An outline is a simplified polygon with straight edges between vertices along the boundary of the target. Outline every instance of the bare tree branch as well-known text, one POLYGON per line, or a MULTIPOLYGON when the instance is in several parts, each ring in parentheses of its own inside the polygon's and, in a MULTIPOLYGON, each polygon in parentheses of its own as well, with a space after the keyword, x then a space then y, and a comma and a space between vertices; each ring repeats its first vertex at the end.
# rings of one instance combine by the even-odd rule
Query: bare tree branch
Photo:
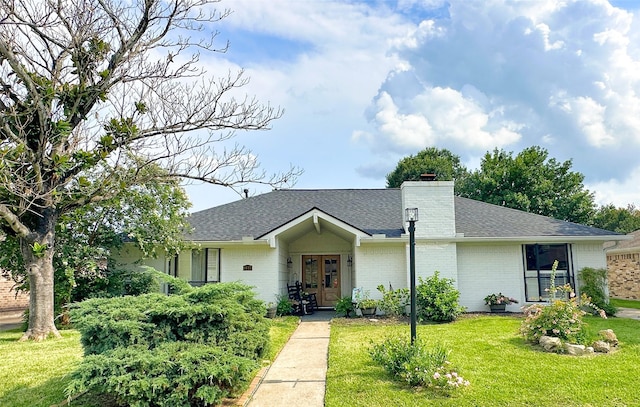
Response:
MULTIPOLYGON (((138 0, 131 2, 116 0, 0 0, 0 226, 25 240, 23 254, 32 288, 52 289, 51 252, 55 246, 55 221, 66 212, 89 203, 111 199, 120 191, 164 177, 181 177, 187 182, 206 182, 239 190, 245 184, 292 185, 301 171, 295 167, 268 176, 249 149, 227 145, 237 131, 269 129, 272 122, 283 114, 282 109, 259 102, 241 91, 248 81, 243 72, 228 72, 216 77, 206 72, 199 59, 203 54, 225 52, 228 42, 216 47, 216 23, 230 14, 230 10, 218 10, 213 7, 218 0, 138 0), (152 166, 159 166, 163 171, 146 171, 152 166)), ((49 321, 27 335, 40 336, 56 329, 49 321)), ((33 309, 30 314, 36 322, 41 312, 33 309)), ((48 302, 47 294, 39 292, 43 301, 48 302)))

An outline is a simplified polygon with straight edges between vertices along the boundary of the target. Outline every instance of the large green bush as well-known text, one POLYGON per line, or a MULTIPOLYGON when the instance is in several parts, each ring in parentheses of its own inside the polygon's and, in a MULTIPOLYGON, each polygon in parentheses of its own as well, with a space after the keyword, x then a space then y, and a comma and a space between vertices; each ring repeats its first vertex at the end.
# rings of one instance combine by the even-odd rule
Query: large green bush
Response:
POLYGON ((135 296, 88 300, 71 307, 71 317, 75 327, 79 330, 86 357, 67 390, 70 395, 89 389, 112 394, 123 404, 161 406, 168 405, 206 405, 236 390, 258 363, 267 350, 269 337, 269 322, 264 318, 265 307, 249 287, 238 283, 221 283, 185 290, 175 295, 149 294, 135 296))
POLYGON ((134 407, 151 406, 205 406, 218 404, 223 398, 240 390, 243 383, 250 380, 257 363, 249 358, 237 356, 218 347, 202 344, 183 342, 165 342, 152 350, 140 345, 126 348, 120 347, 101 354, 86 356, 79 368, 73 375, 73 380, 67 388, 67 394, 76 394, 89 390, 113 395, 121 404, 134 407))
POLYGON ((416 294, 417 316, 420 321, 424 321, 449 322, 454 320, 465 311, 465 307, 459 306, 459 299, 460 295, 459 291, 454 288, 453 279, 444 278, 440 278, 438 270, 432 276, 425 278, 419 277, 419 283, 416 287, 416 294))
POLYGON ((585 267, 578 272, 580 282, 581 280, 580 292, 591 298, 591 303, 600 309, 604 310, 608 316, 614 316, 617 311, 616 307, 611 304, 610 303, 605 293, 607 281, 607 269, 603 268, 595 269, 596 268, 585 267))

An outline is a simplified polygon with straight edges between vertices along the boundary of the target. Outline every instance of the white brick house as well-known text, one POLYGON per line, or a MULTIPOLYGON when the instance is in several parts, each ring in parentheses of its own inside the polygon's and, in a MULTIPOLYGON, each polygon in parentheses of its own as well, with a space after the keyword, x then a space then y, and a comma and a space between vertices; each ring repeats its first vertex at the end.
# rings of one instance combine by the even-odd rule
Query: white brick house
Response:
POLYGON ((587 266, 599 268, 606 267, 606 258, 602 248, 604 242, 625 238, 616 233, 454 196, 452 181, 416 181, 404 183, 400 189, 278 190, 195 213, 189 219, 195 231, 188 238, 200 245, 201 250, 183 251, 176 258, 147 261, 149 265, 195 283, 226 281, 241 281, 254 287, 264 301, 275 301, 277 295, 286 293, 286 284, 300 280, 307 291, 316 293, 320 306, 331 307, 340 296, 351 295, 352 289, 358 287, 368 290, 373 298, 380 298, 376 288, 380 284, 396 288, 409 287, 409 237, 404 216, 406 208, 419 208, 419 219, 416 223, 416 275, 424 277, 439 271, 441 276, 454 279, 461 294, 461 303, 471 311, 486 311, 483 299, 489 293, 500 292, 520 300, 520 305, 510 305, 508 310, 517 311, 523 303, 541 301, 545 294, 553 261, 559 261, 556 283, 568 282, 575 286, 576 271, 587 266))

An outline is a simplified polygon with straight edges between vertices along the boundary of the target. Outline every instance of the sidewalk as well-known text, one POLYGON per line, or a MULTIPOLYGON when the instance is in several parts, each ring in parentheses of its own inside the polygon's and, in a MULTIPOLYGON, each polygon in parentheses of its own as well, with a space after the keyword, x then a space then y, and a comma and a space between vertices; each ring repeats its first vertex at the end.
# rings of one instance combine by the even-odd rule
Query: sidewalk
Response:
POLYGON ((307 407, 320 407, 324 406, 329 338, 330 326, 329 312, 320 311, 313 315, 303 317, 302 321, 269 369, 248 402, 248 407, 265 407, 303 405, 307 407))
POLYGON ((6 311, 0 312, 0 331, 8 330, 13 329, 20 328, 22 325, 24 310, 16 310, 14 311, 6 311))
POLYGON ((640 320, 640 310, 638 309, 626 308, 619 307, 621 308, 618 308, 618 312, 616 313, 616 317, 625 318, 629 318, 633 319, 640 320))

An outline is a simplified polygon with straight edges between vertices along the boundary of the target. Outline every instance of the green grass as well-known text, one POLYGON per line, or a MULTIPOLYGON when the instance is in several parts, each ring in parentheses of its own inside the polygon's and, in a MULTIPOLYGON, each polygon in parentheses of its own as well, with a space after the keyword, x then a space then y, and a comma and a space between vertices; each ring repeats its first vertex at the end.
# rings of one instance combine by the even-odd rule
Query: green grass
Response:
POLYGON ((415 390, 395 381, 373 362, 368 353, 372 341, 379 342, 389 334, 398 333, 409 336, 409 325, 381 325, 336 321, 332 323, 325 405, 329 407, 348 406, 526 406, 640 406, 637 396, 640 380, 637 369, 640 364, 640 321, 613 318, 606 320, 593 317, 588 318, 589 329, 596 332, 609 327, 617 333, 622 348, 613 354, 581 357, 545 353, 533 349, 517 335, 520 318, 488 316, 463 317, 454 323, 437 325, 419 325, 417 333, 419 338, 434 342, 440 341, 452 350, 450 358, 464 378, 471 381, 471 386, 450 397, 436 395, 424 390, 415 390))
MULTIPOLYGON (((489 406, 629 406, 640 405, 636 398, 640 380, 637 369, 640 364, 640 321, 620 318, 602 319, 591 317, 587 319, 590 331, 613 328, 621 342, 620 350, 612 354, 576 358, 564 355, 549 354, 534 350, 517 335, 520 319, 511 317, 477 316, 463 318, 451 324, 418 326, 418 337, 430 341, 440 341, 453 351, 449 357, 465 378, 471 380, 471 386, 450 397, 438 396, 425 391, 411 389, 395 381, 370 360, 368 350, 372 341, 380 341, 387 335, 394 333, 409 335, 409 325, 364 323, 357 320, 334 319, 332 324, 325 406, 489 406)), ((62 331, 63 339, 37 343, 16 341, 22 334, 15 330, 0 333, 0 406, 50 406, 64 401, 64 388, 68 382, 67 376, 81 360, 82 351, 77 331, 62 331)), ((271 330, 272 346, 268 358, 273 359, 298 325, 298 317, 274 318, 271 330)), ((75 400, 71 406, 82 407, 106 405, 97 398, 75 400)))
MULTIPOLYGON (((18 330, 0 332, 0 407, 46 407, 58 404, 65 400, 64 390, 69 381, 68 374, 72 372, 82 359, 83 352, 80 343, 80 334, 73 330, 61 331, 63 338, 59 340, 50 340, 42 342, 17 342, 23 333, 18 330)), ((282 348, 298 325, 299 317, 273 318, 270 331, 271 343, 267 358, 272 361, 282 348)), ((111 404, 113 400, 92 394, 82 396, 72 402, 71 407, 103 407, 111 404)))
POLYGON ((610 302, 613 306, 627 308, 640 309, 640 300, 636 300, 614 299, 610 299, 610 302))
POLYGON ((65 399, 64 390, 69 381, 67 376, 76 366, 82 358, 82 350, 79 340, 80 336, 77 331, 61 331, 62 339, 39 342, 17 342, 22 335, 21 330, 0 331, 0 406, 23 407, 49 406, 59 403, 65 399))
POLYGON ((270 331, 271 343, 267 357, 271 361, 273 361, 277 355, 284 346, 299 324, 301 318, 294 316, 285 316, 272 319, 272 324, 270 331))

